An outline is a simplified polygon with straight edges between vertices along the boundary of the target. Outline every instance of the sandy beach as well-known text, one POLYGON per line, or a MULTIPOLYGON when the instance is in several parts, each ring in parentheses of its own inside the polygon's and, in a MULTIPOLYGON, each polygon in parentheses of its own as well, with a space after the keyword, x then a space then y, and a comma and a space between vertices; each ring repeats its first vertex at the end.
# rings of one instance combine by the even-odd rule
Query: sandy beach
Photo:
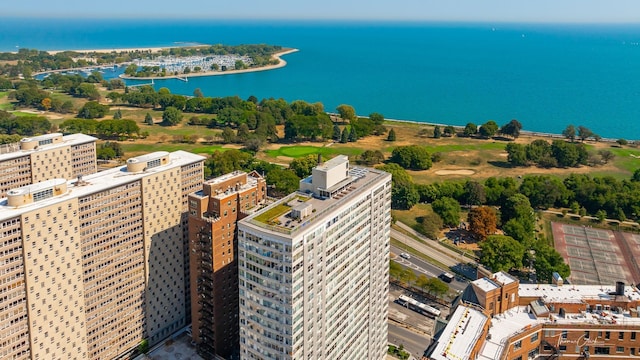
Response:
MULTIPOLYGON (((160 47, 134 48, 124 48, 102 49, 94 49, 72 50, 56 50, 48 51, 46 52, 52 55, 67 51, 71 51, 83 54, 95 53, 128 52, 143 52, 152 53, 159 52, 163 50, 168 49, 180 47, 195 47, 192 45, 187 46, 182 46, 160 47)), ((201 45, 196 47, 207 46, 205 45, 201 45)))
POLYGON ((209 76, 215 76, 228 75, 251 72, 266 71, 284 67, 288 63, 280 57, 282 56, 299 51, 298 49, 286 49, 271 56, 273 58, 278 60, 278 64, 260 67, 237 70, 219 71, 203 71, 196 73, 169 75, 162 77, 155 76, 151 77, 133 77, 125 75, 120 75, 120 78, 132 80, 157 80, 177 78, 181 78, 209 76))

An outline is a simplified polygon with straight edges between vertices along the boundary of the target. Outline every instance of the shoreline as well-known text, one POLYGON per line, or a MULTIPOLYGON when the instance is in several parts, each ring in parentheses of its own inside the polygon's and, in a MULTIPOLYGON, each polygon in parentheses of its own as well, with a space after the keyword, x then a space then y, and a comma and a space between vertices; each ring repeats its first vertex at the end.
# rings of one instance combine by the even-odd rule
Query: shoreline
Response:
POLYGON ((125 80, 150 80, 181 79, 192 77, 217 76, 239 74, 244 73, 264 71, 272 70, 284 67, 288 63, 280 57, 283 56, 300 51, 294 48, 292 49, 286 49, 280 52, 273 54, 272 58, 278 60, 278 64, 263 66, 264 67, 251 68, 238 70, 218 71, 204 71, 195 73, 172 75, 161 77, 157 76, 145 77, 136 77, 128 76, 123 74, 118 77, 125 80))
POLYGON ((101 49, 90 49, 68 50, 48 50, 44 51, 52 55, 56 55, 56 54, 69 51, 84 54, 96 53, 101 54, 116 52, 118 53, 123 52, 147 52, 154 53, 173 48, 183 48, 196 47, 211 46, 207 44, 201 44, 199 45, 179 45, 173 46, 153 47, 131 48, 123 48, 101 49))

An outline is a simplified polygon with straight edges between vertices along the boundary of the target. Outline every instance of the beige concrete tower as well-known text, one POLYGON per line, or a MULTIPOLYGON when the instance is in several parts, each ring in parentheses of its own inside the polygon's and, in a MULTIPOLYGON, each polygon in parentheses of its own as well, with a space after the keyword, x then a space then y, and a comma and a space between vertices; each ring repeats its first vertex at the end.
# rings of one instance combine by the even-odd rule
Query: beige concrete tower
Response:
POLYGON ((6 196, 6 192, 11 189, 55 178, 71 179, 81 175, 91 174, 97 172, 96 155, 96 138, 82 134, 76 134, 64 136, 58 132, 29 138, 23 138, 19 143, 0 146, 0 197, 6 196))
POLYGON ((153 345, 186 324, 183 251, 185 242, 182 218, 186 212, 187 194, 200 187, 203 179, 203 157, 180 151, 170 153, 159 152, 130 160, 127 166, 85 176, 79 180, 54 179, 7 191, 7 200, 0 201, 0 224, 6 225, 0 245, 12 257, 0 278, 0 292, 12 298, 11 303, 0 308, 1 328, 0 357, 23 359, 109 359, 128 354, 146 337, 153 345))

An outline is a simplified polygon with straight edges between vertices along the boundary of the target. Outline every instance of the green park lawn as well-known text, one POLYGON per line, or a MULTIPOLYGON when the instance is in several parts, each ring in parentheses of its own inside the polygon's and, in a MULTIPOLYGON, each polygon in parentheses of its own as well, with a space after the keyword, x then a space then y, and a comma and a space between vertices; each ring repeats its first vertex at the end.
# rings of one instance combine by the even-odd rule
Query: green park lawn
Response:
POLYGON ((283 146, 275 150, 265 150, 266 155, 272 158, 276 158, 279 156, 284 156, 292 158, 298 158, 310 155, 314 155, 319 153, 326 157, 329 157, 334 155, 341 154, 352 156, 356 156, 362 153, 365 149, 350 147, 333 146, 327 147, 322 143, 317 146, 310 146, 306 145, 296 146, 283 146))

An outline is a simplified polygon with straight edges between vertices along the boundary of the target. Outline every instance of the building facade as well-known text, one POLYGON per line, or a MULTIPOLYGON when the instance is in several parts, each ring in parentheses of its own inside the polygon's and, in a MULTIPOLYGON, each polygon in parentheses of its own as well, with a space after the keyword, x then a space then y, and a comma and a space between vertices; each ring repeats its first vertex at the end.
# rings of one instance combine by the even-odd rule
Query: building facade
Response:
POLYGON ((628 359, 640 355, 640 318, 638 314, 640 307, 640 290, 634 286, 627 286, 619 282, 613 286, 599 285, 563 285, 561 279, 554 284, 520 284, 518 280, 500 271, 489 278, 482 278, 472 282, 462 295, 461 302, 452 315, 447 325, 427 350, 426 359, 442 360, 449 359, 499 359, 503 360, 544 359, 628 359))
POLYGON ((314 168, 311 176, 301 181, 299 191, 240 221, 238 225, 239 238, 240 355, 241 359, 384 359, 387 348, 388 265, 390 248, 391 198, 391 175, 380 170, 350 167, 347 156, 339 156, 314 168))
POLYGON ((97 172, 96 153, 96 138, 82 134, 76 134, 64 136, 58 132, 29 138, 23 138, 19 143, 0 146, 0 197, 5 197, 8 190, 51 179, 58 178, 71 179, 84 175, 92 174, 97 172))
POLYGON ((86 176, 76 180, 54 179, 10 190, 0 204, 0 222, 2 229, 0 244, 0 320, 0 358, 17 359, 112 359, 129 353, 145 338, 153 345, 186 325, 185 301, 184 247, 185 243, 183 218, 187 210, 187 195, 202 186, 204 157, 180 151, 172 153, 159 152, 128 160, 125 166, 86 176))
POLYGON ((239 170, 204 182, 202 190, 189 195, 189 219, 191 299, 192 338, 197 343, 200 355, 206 359, 213 359, 217 355, 227 358, 238 353, 239 336, 238 303, 237 221, 248 215, 252 211, 265 203, 266 195, 266 180, 256 172, 246 173, 239 170))

